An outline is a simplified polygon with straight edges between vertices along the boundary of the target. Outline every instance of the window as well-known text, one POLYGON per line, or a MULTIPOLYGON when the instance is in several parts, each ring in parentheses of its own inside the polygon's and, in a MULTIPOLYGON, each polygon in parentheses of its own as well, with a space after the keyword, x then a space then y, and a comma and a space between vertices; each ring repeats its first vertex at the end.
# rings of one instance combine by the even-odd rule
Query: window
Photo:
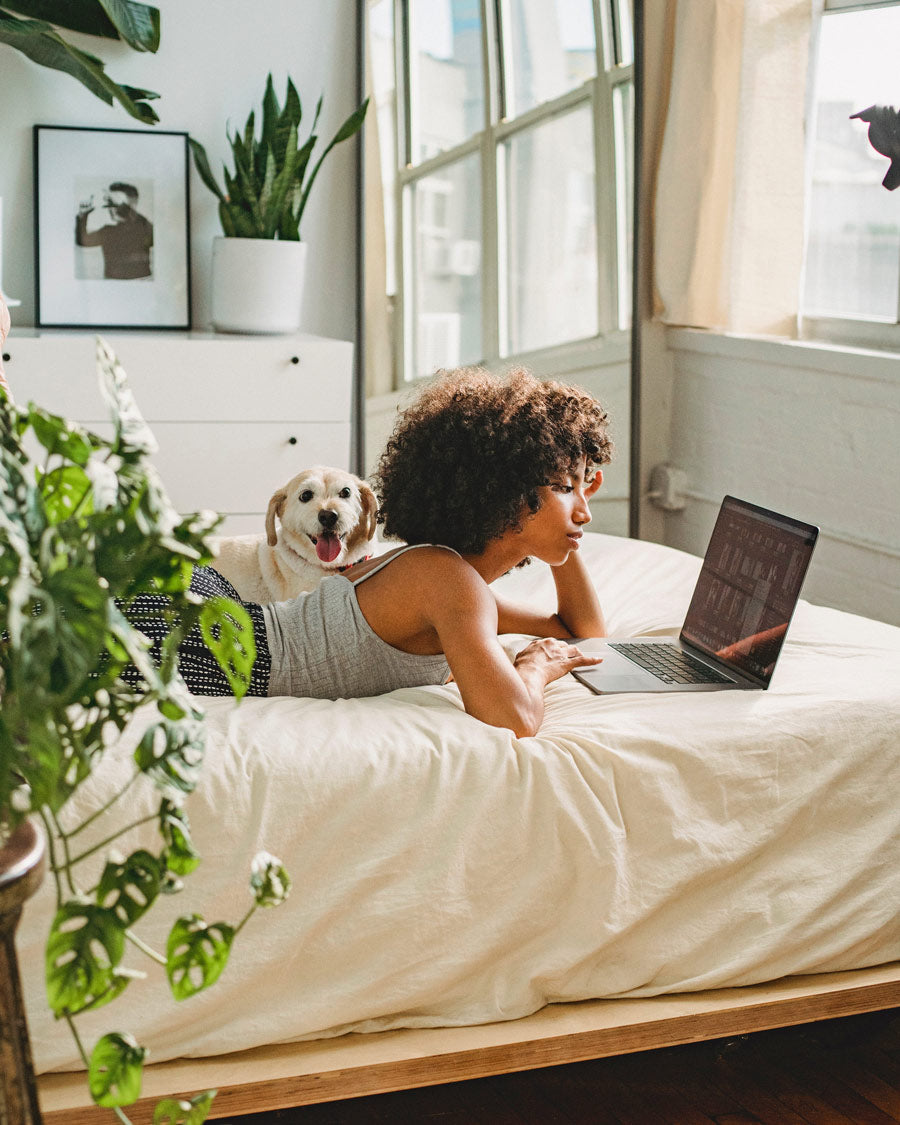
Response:
POLYGON ((851 342, 896 345, 900 303, 900 191, 888 191, 881 185, 890 162, 869 144, 867 123, 851 116, 872 106, 900 106, 900 76, 896 64, 900 30, 900 5, 826 1, 820 29, 814 71, 814 125, 808 205, 805 275, 802 296, 803 334, 851 342))
POLYGON ((537 353, 552 368, 554 350, 600 346, 607 337, 630 329, 633 117, 633 53, 631 0, 374 0, 369 7, 369 48, 380 145, 389 294, 392 300, 397 383, 431 374, 438 367, 499 361, 537 353))

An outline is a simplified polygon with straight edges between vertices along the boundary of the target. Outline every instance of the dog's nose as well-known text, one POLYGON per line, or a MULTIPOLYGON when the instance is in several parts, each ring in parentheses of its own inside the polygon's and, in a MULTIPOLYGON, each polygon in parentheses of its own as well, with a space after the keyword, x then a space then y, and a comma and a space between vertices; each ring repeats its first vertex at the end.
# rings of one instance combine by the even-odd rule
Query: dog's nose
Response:
POLYGON ((323 528, 327 530, 333 529, 338 519, 338 515, 335 511, 327 509, 321 509, 318 514, 318 519, 323 528))

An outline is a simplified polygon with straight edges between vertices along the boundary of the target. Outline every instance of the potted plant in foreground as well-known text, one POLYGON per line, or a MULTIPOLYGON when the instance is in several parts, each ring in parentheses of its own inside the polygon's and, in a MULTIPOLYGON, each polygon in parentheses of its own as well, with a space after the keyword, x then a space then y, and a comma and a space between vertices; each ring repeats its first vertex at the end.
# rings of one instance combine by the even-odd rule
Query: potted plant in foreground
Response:
MULTIPOLYGON (((197 785, 204 752, 203 713, 178 674, 177 641, 197 622, 238 698, 245 692, 255 655, 250 622, 242 606, 225 598, 201 602, 188 590, 192 564, 211 560, 207 536, 219 520, 212 512, 181 516, 173 509, 150 460, 156 446, 110 350, 98 339, 98 364, 113 420, 113 436, 104 439, 36 406, 19 408, 0 390, 0 892, 14 842, 22 849, 23 828, 28 827, 34 869, 34 825, 42 825, 56 910, 47 945, 45 972, 47 1000, 56 1018, 68 1022, 86 1069, 92 1100, 126 1123, 122 1108, 139 1098, 145 1051, 127 1031, 111 1032, 92 1044, 81 1042, 76 1017, 116 999, 142 975, 125 965, 126 953, 147 957, 162 966, 176 1001, 210 986, 223 972, 236 934, 258 907, 276 905, 286 896, 290 882, 278 859, 261 852, 251 865, 251 898, 244 918, 232 924, 183 913, 172 926, 164 952, 151 949, 140 936, 141 920, 161 896, 177 893, 199 862, 183 802, 197 785), (67 809, 67 800, 92 774, 110 745, 134 721, 137 725, 131 780, 79 824, 67 809), (148 653, 148 642, 121 612, 131 598, 152 589, 171 598, 171 630, 158 666, 148 653), (116 855, 112 845, 144 819, 155 822, 155 843, 116 855), (136 822, 131 799, 141 786, 154 813, 136 822), (145 691, 136 691, 120 675, 133 664, 145 679, 145 691)), ((0 1121, 37 1123, 35 1098, 23 1106, 21 1075, 9 1074, 11 1067, 31 1069, 22 1027, 17 1062, 0 1050, 0 1121)), ((189 1102, 166 1099, 157 1106, 153 1121, 165 1125, 197 1125, 206 1118, 214 1092, 205 1091, 189 1102)), ((17 980, 0 982, 0 1004, 16 994, 17 980)), ((5 1036, 15 1014, 0 1010, 5 1036)), ((0 946, 0 974, 10 969, 0 946)))
POLYGON ((361 128, 368 105, 368 99, 348 117, 313 165, 309 165, 318 138, 316 131, 322 105, 320 96, 308 137, 300 144, 301 101, 292 80, 288 79, 284 108, 279 105, 270 73, 263 98, 260 135, 257 139, 255 111, 251 111, 242 134, 226 132, 234 160, 234 173, 224 168, 224 192, 214 177, 203 145, 192 138, 190 142, 197 170, 204 183, 219 199, 219 214, 224 236, 216 237, 213 248, 212 325, 222 331, 272 333, 295 331, 299 325, 306 247, 300 239, 300 225, 313 183, 326 156, 336 145, 352 137, 361 128))

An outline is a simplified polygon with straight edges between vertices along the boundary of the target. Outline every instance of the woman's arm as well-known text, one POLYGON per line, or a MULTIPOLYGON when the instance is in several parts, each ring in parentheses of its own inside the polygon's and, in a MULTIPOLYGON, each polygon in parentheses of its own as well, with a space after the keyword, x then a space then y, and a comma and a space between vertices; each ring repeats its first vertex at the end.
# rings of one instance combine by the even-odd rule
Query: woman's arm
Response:
POLYGON ((544 716, 544 688, 576 668, 598 663, 601 658, 585 656, 563 639, 545 637, 526 646, 512 664, 498 640, 499 614, 492 592, 474 571, 469 575, 458 573, 452 589, 445 588, 431 616, 467 712, 491 725, 508 728, 520 737, 537 734, 544 716))
POLYGON ((533 636, 563 639, 598 637, 607 636, 606 624, 600 603, 584 562, 578 552, 573 552, 562 565, 551 568, 557 592, 557 613, 552 615, 540 614, 494 595, 498 613, 498 633, 522 633, 533 636))
POLYGON ((552 568, 557 593, 558 615, 573 637, 605 637, 607 633, 604 615, 586 565, 579 552, 573 552, 562 566, 552 568))

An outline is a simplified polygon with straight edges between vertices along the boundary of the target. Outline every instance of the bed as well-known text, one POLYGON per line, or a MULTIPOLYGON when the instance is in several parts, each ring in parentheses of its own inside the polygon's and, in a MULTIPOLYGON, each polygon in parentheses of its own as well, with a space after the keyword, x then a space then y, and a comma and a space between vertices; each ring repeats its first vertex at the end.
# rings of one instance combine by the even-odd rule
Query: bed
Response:
MULTIPOLYGON (((595 696, 571 677, 550 686, 542 732, 522 739, 466 716, 454 685, 403 690, 375 699, 331 702, 281 698, 207 701, 209 737, 204 779, 188 806, 204 874, 149 915, 142 936, 159 946, 175 915, 195 910, 209 921, 240 919, 249 903, 244 872, 260 847, 281 856, 295 885, 286 904, 253 918, 216 986, 175 1010, 161 975, 135 985, 133 995, 78 1021, 86 1041, 114 1028, 133 1032, 152 1052, 135 1121, 148 1121, 155 1096, 218 1086, 213 1115, 222 1116, 539 1066, 900 1005, 900 629, 801 600, 769 692, 595 696)), ((582 545, 614 635, 676 633, 687 606, 700 560, 664 546, 589 533, 582 545)), ((109 1118, 90 1106, 73 1045, 43 1007, 42 946, 52 904, 48 884, 28 904, 17 941, 45 1120, 73 1125, 109 1118)), ((128 775, 128 755, 141 730, 137 723, 77 796, 77 813, 97 807, 128 775)), ((502 578, 508 594, 545 606, 553 599, 549 572, 537 563, 502 578)), ((135 815, 152 810, 150 793, 134 797, 135 815)), ((132 842, 153 844, 152 825, 132 842)))

